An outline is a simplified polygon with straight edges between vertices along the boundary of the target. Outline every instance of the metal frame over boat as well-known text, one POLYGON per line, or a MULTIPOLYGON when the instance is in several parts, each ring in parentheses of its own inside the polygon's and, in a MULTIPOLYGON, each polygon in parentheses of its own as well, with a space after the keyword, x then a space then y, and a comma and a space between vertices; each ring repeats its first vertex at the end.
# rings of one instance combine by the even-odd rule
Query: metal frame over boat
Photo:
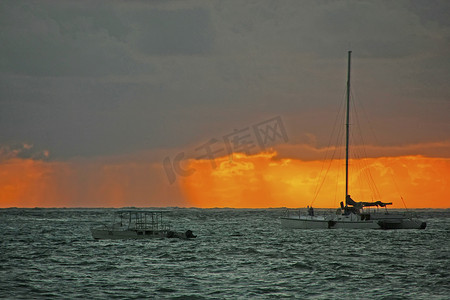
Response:
POLYGON ((170 211, 160 210, 121 210, 114 212, 112 223, 108 225, 104 225, 97 227, 91 228, 91 233, 94 239, 138 239, 161 238, 195 238, 192 231, 188 230, 183 233, 172 231, 170 224, 163 221, 163 214, 167 213, 170 211))
POLYGON ((395 213, 392 214, 387 211, 387 206, 392 204, 379 201, 373 202, 357 202, 352 199, 349 194, 349 139, 350 117, 350 81, 351 59, 351 51, 348 51, 348 70, 346 100, 346 158, 345 205, 341 201, 341 208, 336 211, 336 214, 331 214, 327 216, 315 216, 311 207, 309 210, 308 215, 294 214, 287 213, 281 220, 281 224, 283 228, 304 229, 404 229, 425 229, 427 224, 407 214, 395 213), (381 213, 377 211, 373 212, 363 209, 366 207, 379 207, 386 208, 386 211, 381 213))

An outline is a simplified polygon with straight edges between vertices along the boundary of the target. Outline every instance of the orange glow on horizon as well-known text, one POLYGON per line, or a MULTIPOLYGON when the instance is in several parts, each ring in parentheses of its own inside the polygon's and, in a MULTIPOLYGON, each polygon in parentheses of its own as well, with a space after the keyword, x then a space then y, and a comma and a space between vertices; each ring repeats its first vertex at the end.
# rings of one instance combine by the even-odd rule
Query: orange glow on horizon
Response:
POLYGON ((179 193, 167 187, 157 189, 165 183, 164 178, 158 178, 160 166, 150 162, 143 163, 140 157, 126 158, 101 159, 95 161, 83 160, 62 162, 58 161, 52 162, 28 159, 14 158, 0 162, 0 208, 17 207, 25 208, 42 207, 124 207, 128 206, 147 207, 153 207, 176 206, 184 203, 179 200, 179 193))
POLYGON ((2 163, 0 175, 1 181, 0 191, 1 207, 6 207, 17 206, 17 200, 27 198, 26 207, 33 207, 44 206, 47 204, 43 200, 43 195, 50 197, 51 190, 49 190, 48 184, 48 180, 46 180, 56 166, 52 163, 47 163, 42 161, 38 161, 30 159, 24 159, 14 158, 2 163))
MULTIPOLYGON (((184 167, 197 170, 190 176, 177 178, 177 183, 170 185, 165 176, 161 163, 156 163, 138 156, 116 157, 93 160, 47 161, 17 158, 11 158, 0 161, 0 207, 123 207, 127 206, 148 207, 168 207, 173 206, 206 208, 217 207, 250 208, 285 207, 304 207, 311 204, 315 207, 332 208, 338 207, 344 193, 344 174, 337 169, 342 169, 342 161, 336 161, 329 168, 328 175, 316 197, 315 191, 328 166, 319 160, 304 161, 297 159, 278 159, 276 153, 263 153, 249 156, 237 153, 230 157, 216 158, 217 168, 213 169, 209 160, 187 160, 184 167)), ((402 196, 408 208, 449 208, 450 159, 415 156, 401 156, 399 157, 385 157, 351 161, 351 165, 363 169, 369 168, 373 179, 381 196, 374 195, 370 187, 361 184, 368 175, 364 172, 351 171, 350 193, 355 201, 381 200, 394 203, 393 208, 404 208, 402 196)))
MULTIPOLYGON (((255 155, 233 154, 233 157, 216 158, 217 168, 212 170, 209 160, 191 160, 189 167, 197 169, 195 173, 182 179, 181 185, 187 199, 193 206, 205 208, 216 207, 252 208, 279 207, 304 207, 308 205, 323 208, 336 208, 345 196, 345 175, 341 170, 344 163, 342 160, 335 161, 330 167, 322 161, 304 161, 292 159, 276 159, 276 153, 263 153, 255 155), (315 198, 319 183, 320 190, 315 198), (328 173, 325 180, 325 172, 328 168, 328 173)), ((363 166, 362 169, 370 169, 370 173, 361 171, 353 173, 349 183, 349 192, 355 201, 376 201, 393 202, 392 208, 404 208, 403 200, 408 208, 448 208, 450 204, 449 194, 450 160, 442 158, 430 158, 418 156, 405 156, 401 157, 385 157, 350 161, 351 166, 363 166), (370 184, 365 185, 361 182, 366 178, 373 179, 376 185, 370 184)))

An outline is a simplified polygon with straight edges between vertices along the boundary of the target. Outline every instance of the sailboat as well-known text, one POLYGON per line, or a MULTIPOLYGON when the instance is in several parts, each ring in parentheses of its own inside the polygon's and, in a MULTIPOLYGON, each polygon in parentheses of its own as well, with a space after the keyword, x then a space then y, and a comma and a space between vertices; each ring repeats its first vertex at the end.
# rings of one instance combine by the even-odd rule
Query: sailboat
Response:
POLYGON ((387 210, 387 206, 393 204, 379 201, 373 202, 358 202, 353 200, 349 194, 349 153, 350 89, 351 51, 348 51, 348 69, 346 99, 346 161, 345 200, 340 203, 340 208, 337 209, 336 213, 325 216, 315 216, 312 207, 308 209, 308 215, 287 212, 285 216, 281 218, 281 224, 283 228, 302 229, 403 229, 426 229, 426 222, 421 221, 410 215, 402 213, 391 213, 387 210), (364 209, 368 207, 379 207, 386 208, 385 210, 372 212, 364 209))

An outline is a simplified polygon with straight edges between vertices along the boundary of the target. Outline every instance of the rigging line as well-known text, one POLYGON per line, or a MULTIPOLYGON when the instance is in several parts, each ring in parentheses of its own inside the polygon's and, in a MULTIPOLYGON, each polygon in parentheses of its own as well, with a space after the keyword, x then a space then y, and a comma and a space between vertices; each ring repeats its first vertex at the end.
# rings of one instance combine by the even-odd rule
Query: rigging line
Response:
POLYGON ((378 199, 381 199, 381 197, 377 187, 371 171, 372 167, 368 163, 368 161, 363 151, 357 147, 354 151, 354 155, 356 159, 354 161, 355 168, 359 171, 358 181, 361 189, 365 186, 369 188, 373 196, 378 199))
POLYGON ((400 197, 403 203, 403 205, 404 205, 406 210, 408 210, 408 207, 407 209, 406 204, 403 198, 404 197, 400 197))
MULTIPOLYGON (((351 164, 353 177, 354 179, 356 173, 357 186, 360 188, 356 190, 361 193, 363 188, 362 180, 362 176, 364 176, 365 175, 363 162, 361 160, 361 152, 358 147, 352 147, 352 158, 353 156, 352 162, 352 166, 351 164)), ((354 130, 351 134, 353 140, 356 140, 354 133, 353 135, 354 130)))
MULTIPOLYGON (((335 194, 334 207, 336 207, 336 202, 340 202, 341 201, 337 200, 338 194, 339 182, 339 178, 343 177, 345 182, 345 168, 338 166, 337 169, 337 177, 335 187, 335 194)), ((341 134, 341 135, 339 139, 341 142, 341 144, 338 149, 339 150, 338 155, 339 158, 345 157, 345 149, 344 145, 342 145, 344 140, 343 139, 344 131, 342 126, 341 129, 342 127, 341 134)), ((342 196, 339 196, 339 198, 342 198, 342 196)), ((344 165, 346 164, 342 162, 344 165)))
POLYGON ((356 180, 357 184, 355 185, 359 187, 356 191, 357 195, 359 192, 359 198, 362 199, 366 198, 367 191, 367 187, 368 188, 373 191, 370 186, 370 182, 367 178, 367 171, 366 173, 367 168, 364 161, 360 154, 360 151, 355 150, 355 158, 352 162, 354 167, 352 168, 357 170, 356 172, 352 172, 353 174, 357 173, 356 180))
POLYGON ((318 196, 319 193, 325 181, 328 176, 329 170, 330 170, 334 160, 335 160, 336 156, 338 156, 342 155, 343 147, 342 143, 343 139, 344 132, 343 128, 340 128, 337 135, 334 150, 332 156, 329 161, 328 167, 326 171, 325 176, 324 175, 321 183, 313 200, 313 202, 314 202, 318 196), (338 141, 342 141, 339 145, 338 141))
MULTIPOLYGON (((333 129, 330 135, 327 147, 327 150, 325 159, 327 159, 328 151, 330 148, 332 144, 332 141, 334 134, 335 136, 336 128, 338 128, 338 133, 342 130, 340 127, 336 126, 338 121, 341 114, 342 109, 344 102, 341 101, 341 105, 339 106, 338 113, 336 116, 333 126, 333 129)), ((334 143, 335 145, 337 144, 335 143, 334 143)))
MULTIPOLYGON (((339 137, 341 130, 342 132, 341 126, 337 127, 337 123, 340 118, 341 112, 345 102, 341 101, 336 117, 334 122, 333 129, 330 135, 328 144, 326 150, 325 157, 322 164, 321 169, 318 176, 319 180, 316 185, 314 192, 314 196, 312 201, 311 204, 312 205, 316 199, 324 182, 329 169, 330 169, 331 163, 335 155, 337 148, 338 147, 334 147, 332 156, 328 167, 323 180, 321 184, 319 179, 323 177, 322 176, 325 164, 328 158, 329 151, 332 143, 333 136, 335 135, 336 129, 336 128, 340 128, 338 130, 338 135, 339 137)), ((342 98, 344 100, 346 91, 344 90, 342 98)))
MULTIPOLYGON (((334 162, 340 157, 342 157, 343 147, 342 143, 343 139, 344 132, 343 127, 339 127, 338 136, 337 134, 336 141, 334 151, 332 156, 330 159, 328 167, 326 171, 326 173, 321 182, 318 190, 312 203, 316 200, 320 192, 320 190, 329 176, 328 174, 334 162), (338 141, 342 142, 339 145, 338 141)), ((334 205, 336 204, 337 194, 337 188, 339 185, 339 180, 340 174, 342 170, 338 165, 336 169, 337 171, 337 177, 335 182, 336 184, 335 197, 334 201, 334 205)))
MULTIPOLYGON (((358 112, 357 112, 356 108, 353 108, 353 112, 355 116, 359 137, 361 140, 361 151, 363 155, 363 157, 368 157, 366 150, 366 144, 364 138, 362 134, 361 125, 358 112)), ((366 161, 364 161, 368 178, 367 180, 368 180, 369 187, 372 187, 373 192, 377 198, 381 199, 381 195, 376 185, 371 172, 370 167, 366 161)), ((355 96, 353 101, 359 105, 361 105, 360 101, 355 101, 355 96)))
MULTIPOLYGON (((355 101, 358 106, 363 113, 364 118, 366 121, 368 125, 370 131, 374 139, 375 145, 379 145, 380 143, 378 138, 373 128, 371 120, 367 111, 365 108, 364 103, 361 101, 355 101)), ((381 201, 381 195, 374 180, 369 168, 368 170, 370 177, 373 182, 374 188, 375 188, 379 198, 381 201)), ((365 157, 369 157, 368 156, 366 152, 365 143, 364 144, 364 148, 363 148, 365 155, 365 157)), ((361 135, 362 140, 364 141, 364 140, 361 135)))
MULTIPOLYGON (((332 164, 336 155, 336 152, 341 149, 341 145, 337 145, 334 149, 333 153, 329 161, 329 163, 326 171, 321 182, 316 191, 313 199, 311 203, 311 205, 314 203, 317 198, 320 191, 326 179, 332 164)), ((338 135, 337 140, 341 140, 342 139, 343 131, 344 130, 340 129, 338 131, 338 135)), ((321 177, 322 176, 318 177, 321 178, 321 177)))
POLYGON ((404 200, 402 196, 396 181, 395 180, 395 176, 394 178, 393 172, 389 172, 391 176, 392 180, 392 182, 393 182, 398 194, 399 194, 400 197, 406 210, 408 209, 404 200))
POLYGON ((359 101, 357 102, 363 113, 363 116, 369 126, 369 129, 374 138, 376 144, 379 144, 379 141, 377 135, 376 135, 372 125, 372 123, 368 113, 364 106, 364 103, 361 101, 359 101))
POLYGON ((312 206, 312 205, 315 201, 316 200, 319 193, 327 177, 329 171, 331 167, 335 154, 337 148, 336 147, 330 160, 326 171, 324 176, 323 177, 322 181, 321 181, 315 194, 313 200, 312 200, 310 205, 312 206))

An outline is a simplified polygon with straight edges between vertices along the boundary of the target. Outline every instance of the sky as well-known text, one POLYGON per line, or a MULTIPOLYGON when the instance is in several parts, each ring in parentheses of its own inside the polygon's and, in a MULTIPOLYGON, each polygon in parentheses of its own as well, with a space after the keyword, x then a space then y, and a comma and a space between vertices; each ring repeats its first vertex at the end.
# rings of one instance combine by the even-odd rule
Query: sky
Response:
POLYGON ((345 195, 342 172, 343 109, 347 76, 347 51, 352 50, 351 81, 352 111, 351 127, 350 194, 361 201, 379 200, 392 201, 396 208, 450 208, 450 36, 449 1, 94 1, 0 1, 0 207, 306 207, 336 207, 345 195))

